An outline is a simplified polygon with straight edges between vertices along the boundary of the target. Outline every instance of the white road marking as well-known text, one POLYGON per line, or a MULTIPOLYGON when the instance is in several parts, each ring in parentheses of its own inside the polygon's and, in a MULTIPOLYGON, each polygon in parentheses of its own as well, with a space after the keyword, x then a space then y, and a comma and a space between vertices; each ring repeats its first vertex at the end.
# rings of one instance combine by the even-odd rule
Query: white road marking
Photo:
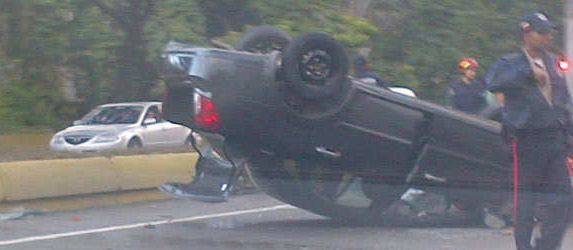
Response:
POLYGON ((233 216, 248 214, 295 208, 290 205, 281 205, 277 206, 253 209, 236 211, 224 213, 197 216, 184 218, 155 221, 109 227, 99 228, 94 229, 71 232, 28 237, 12 240, 0 241, 0 246, 4 246, 30 242, 55 239, 90 234, 123 230, 145 227, 146 226, 154 226, 166 224, 171 224, 185 222, 189 222, 201 220, 233 216))

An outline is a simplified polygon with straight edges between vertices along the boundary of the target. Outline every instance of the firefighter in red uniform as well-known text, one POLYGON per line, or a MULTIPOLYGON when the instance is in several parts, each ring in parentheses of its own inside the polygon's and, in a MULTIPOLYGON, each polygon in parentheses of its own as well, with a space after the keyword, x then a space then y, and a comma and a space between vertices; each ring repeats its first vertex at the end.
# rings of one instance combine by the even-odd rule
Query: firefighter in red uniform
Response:
POLYGON ((449 102, 452 108, 471 114, 476 114, 483 110, 487 106, 486 95, 486 90, 484 84, 476 80, 477 69, 479 68, 478 62, 472 58, 462 57, 458 63, 458 70, 462 73, 462 77, 458 80, 452 83, 449 90, 449 102))

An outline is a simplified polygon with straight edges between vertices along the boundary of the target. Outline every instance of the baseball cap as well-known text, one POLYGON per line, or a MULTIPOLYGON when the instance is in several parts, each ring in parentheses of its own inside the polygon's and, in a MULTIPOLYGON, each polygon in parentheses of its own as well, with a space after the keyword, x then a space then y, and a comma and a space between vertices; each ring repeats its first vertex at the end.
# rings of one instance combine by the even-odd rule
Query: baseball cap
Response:
POLYGON ((524 32, 535 31, 539 33, 546 33, 557 28, 557 26, 552 22, 551 22, 545 14, 541 12, 534 12, 524 16, 521 21, 520 24, 521 31, 524 32))

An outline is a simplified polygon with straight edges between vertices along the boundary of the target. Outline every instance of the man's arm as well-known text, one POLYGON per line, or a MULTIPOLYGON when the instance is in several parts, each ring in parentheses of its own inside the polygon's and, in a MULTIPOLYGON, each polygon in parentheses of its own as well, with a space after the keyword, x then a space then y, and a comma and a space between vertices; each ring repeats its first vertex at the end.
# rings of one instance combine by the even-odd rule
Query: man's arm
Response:
POLYGON ((533 76, 530 68, 516 65, 507 60, 502 58, 492 66, 485 79, 487 88, 489 90, 492 92, 501 92, 503 93, 512 89, 520 88, 522 84, 529 81, 533 76))

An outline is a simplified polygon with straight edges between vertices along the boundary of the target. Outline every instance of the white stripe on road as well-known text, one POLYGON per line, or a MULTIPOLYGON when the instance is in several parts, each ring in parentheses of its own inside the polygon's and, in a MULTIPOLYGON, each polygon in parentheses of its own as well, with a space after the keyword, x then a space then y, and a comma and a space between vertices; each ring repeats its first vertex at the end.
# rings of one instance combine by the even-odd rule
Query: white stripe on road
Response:
POLYGON ((280 205, 278 206, 245 210, 223 213, 190 217, 184 218, 163 220, 126 225, 117 226, 85 230, 72 232, 29 237, 4 241, 0 241, 0 246, 12 245, 17 244, 38 241, 62 238, 90 234, 123 230, 138 228, 149 226, 154 226, 166 224, 171 224, 185 222, 189 222, 208 219, 256 213, 287 209, 291 209, 295 207, 288 205, 280 205))

